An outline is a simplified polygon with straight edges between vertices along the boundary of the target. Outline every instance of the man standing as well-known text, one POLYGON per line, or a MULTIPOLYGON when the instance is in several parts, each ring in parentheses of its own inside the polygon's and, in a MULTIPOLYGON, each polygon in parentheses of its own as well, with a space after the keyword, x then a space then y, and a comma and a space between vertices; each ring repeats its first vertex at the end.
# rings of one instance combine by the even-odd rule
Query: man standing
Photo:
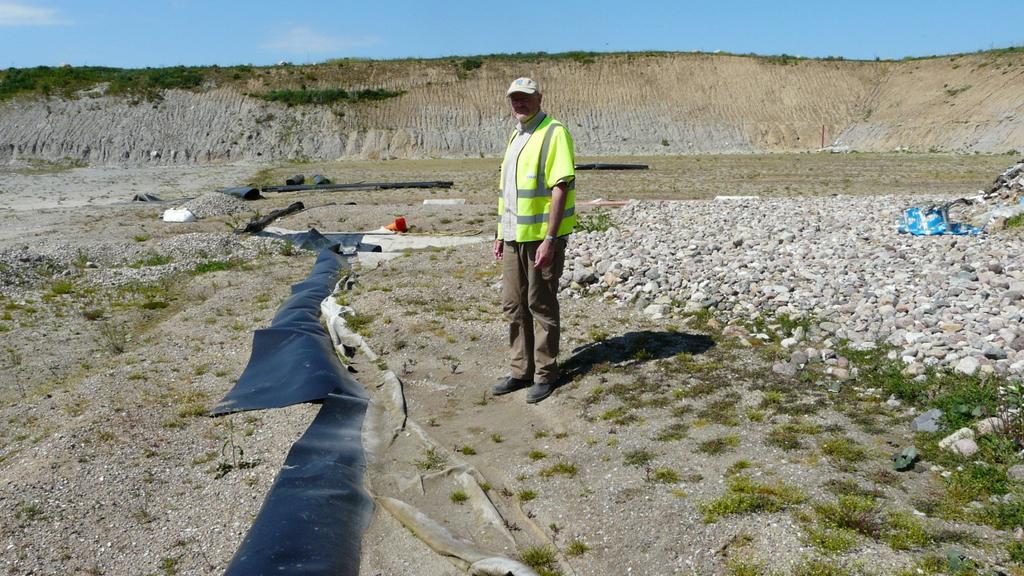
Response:
POLYGON ((494 256, 503 262, 502 307, 509 326, 511 357, 510 374, 492 388, 492 393, 500 396, 529 386, 526 402, 535 403, 546 398, 555 390, 559 376, 558 357, 560 333, 559 304, 557 298, 559 280, 563 270, 567 237, 575 227, 575 182, 573 141, 565 126, 541 111, 542 94, 536 81, 527 77, 514 80, 506 93, 518 125, 509 140, 501 168, 498 233, 493 248, 494 256))

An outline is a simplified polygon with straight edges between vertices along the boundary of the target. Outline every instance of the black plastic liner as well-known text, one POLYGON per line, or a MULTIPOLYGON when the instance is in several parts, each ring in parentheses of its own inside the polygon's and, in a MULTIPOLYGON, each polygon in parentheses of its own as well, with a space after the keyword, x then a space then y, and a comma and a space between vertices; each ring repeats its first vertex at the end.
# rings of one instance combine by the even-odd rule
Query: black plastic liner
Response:
POLYGON ((371 498, 362 486, 365 462, 361 441, 361 429, 368 400, 343 393, 328 394, 317 417, 303 436, 293 446, 254 523, 225 572, 227 576, 283 575, 358 575, 362 535, 370 522, 373 506, 371 498))
POLYGON ((237 197, 246 200, 252 200, 261 199, 260 190, 254 187, 234 187, 232 188, 219 189, 218 192, 237 197))
POLYGON ((349 253, 358 251, 365 252, 381 252, 383 248, 379 245, 362 243, 364 235, 360 233, 335 233, 323 234, 313 228, 306 232, 280 233, 261 231, 257 235, 267 237, 281 238, 302 249, 319 251, 326 249, 338 253, 349 253))
POLYGON ((344 258, 330 250, 322 250, 307 279, 292 286, 292 295, 279 308, 269 328, 255 331, 250 359, 238 382, 210 413, 215 416, 248 410, 274 408, 323 399, 337 387, 342 386, 352 394, 362 388, 349 374, 339 361, 330 338, 320 323, 320 302, 331 294, 338 279, 339 272, 348 265, 344 258))
POLYGON ((387 182, 371 183, 365 182, 340 184, 336 183, 314 184, 304 184, 277 186, 268 186, 260 189, 264 192, 285 192, 319 190, 325 191, 344 190, 352 190, 356 191, 413 188, 452 188, 454 181, 413 181, 411 182, 387 182))
POLYGON ((575 164, 575 170, 625 170, 648 169, 650 166, 643 164, 625 164, 603 163, 593 163, 589 164, 575 164))
POLYGON ((251 359, 236 385, 213 410, 213 415, 286 406, 297 403, 323 400, 323 406, 306 432, 292 447, 260 511, 224 574, 234 576, 297 574, 358 576, 362 535, 371 520, 373 501, 361 484, 366 464, 362 444, 361 431, 369 399, 361 384, 352 377, 339 360, 329 335, 320 323, 320 302, 331 294, 348 261, 333 250, 322 250, 306 279, 292 286, 292 296, 279 308, 269 328, 255 331, 251 359))

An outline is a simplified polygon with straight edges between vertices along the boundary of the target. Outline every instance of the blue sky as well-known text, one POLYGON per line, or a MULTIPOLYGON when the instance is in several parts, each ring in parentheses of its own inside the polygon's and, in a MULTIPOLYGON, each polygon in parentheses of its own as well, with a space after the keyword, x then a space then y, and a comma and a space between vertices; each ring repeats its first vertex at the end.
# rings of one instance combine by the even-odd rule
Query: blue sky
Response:
POLYGON ((272 64, 284 60, 296 63, 318 62, 339 57, 399 58, 518 52, 690 50, 871 59, 940 54, 1024 45, 1024 28, 1020 24, 1020 1, 887 0, 748 1, 724 0, 702 2, 623 0, 518 1, 514 2, 377 0, 327 2, 308 0, 231 2, 214 0, 0 0, 0 68, 63 64, 132 67, 184 65, 272 64))

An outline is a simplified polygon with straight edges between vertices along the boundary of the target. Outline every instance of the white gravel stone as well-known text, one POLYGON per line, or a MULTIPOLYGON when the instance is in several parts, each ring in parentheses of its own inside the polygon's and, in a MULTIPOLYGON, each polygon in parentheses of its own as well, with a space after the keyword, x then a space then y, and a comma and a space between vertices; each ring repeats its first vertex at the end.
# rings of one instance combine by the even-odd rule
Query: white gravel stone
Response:
POLYGON ((973 439, 975 435, 973 430, 969 428, 961 428, 940 441, 938 445, 940 449, 950 449, 957 441, 964 439, 973 439))
POLYGON ((975 428, 979 436, 1003 431, 1005 427, 1005 424, 1002 418, 998 417, 989 417, 975 423, 975 428))
POLYGON ((963 438, 954 443, 951 448, 952 451, 963 456, 968 457, 973 455, 980 449, 974 439, 968 438, 963 438))

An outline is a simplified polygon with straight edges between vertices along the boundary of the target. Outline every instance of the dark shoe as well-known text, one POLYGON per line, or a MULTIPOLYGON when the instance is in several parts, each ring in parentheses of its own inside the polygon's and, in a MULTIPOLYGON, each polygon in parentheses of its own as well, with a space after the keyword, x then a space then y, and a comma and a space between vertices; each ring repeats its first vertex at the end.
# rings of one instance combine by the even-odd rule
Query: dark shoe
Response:
POLYGON ((526 402, 530 404, 537 403, 545 399, 553 393, 557 386, 557 383, 548 383, 536 382, 530 388, 527 395, 526 402))
POLYGON ((496 396, 506 394, 525 388, 529 387, 533 384, 531 380, 526 380, 515 378, 510 376, 505 378, 491 388, 491 393, 496 396))

